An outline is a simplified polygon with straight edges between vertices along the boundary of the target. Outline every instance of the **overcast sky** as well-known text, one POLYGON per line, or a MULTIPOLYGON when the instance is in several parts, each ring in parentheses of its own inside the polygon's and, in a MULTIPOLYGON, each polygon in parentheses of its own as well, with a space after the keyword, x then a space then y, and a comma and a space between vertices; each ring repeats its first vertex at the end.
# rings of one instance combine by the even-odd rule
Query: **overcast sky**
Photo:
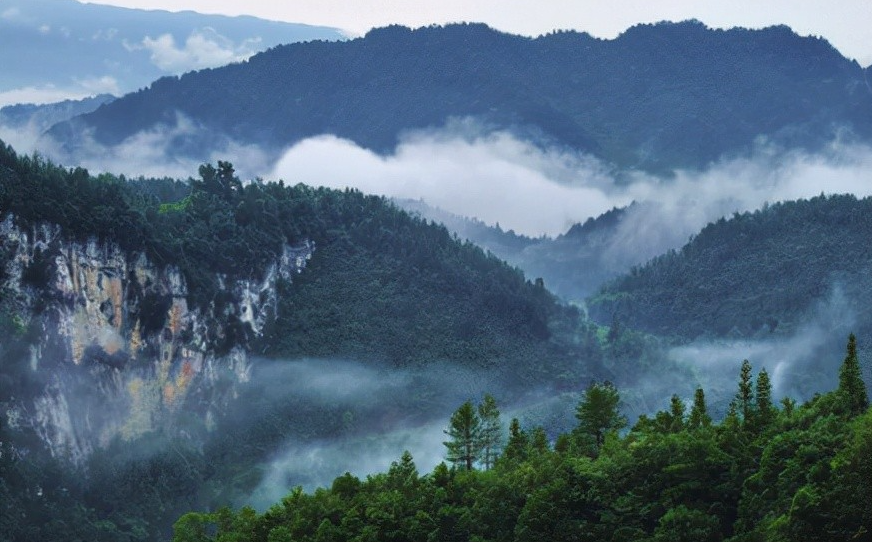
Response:
POLYGON ((635 23, 695 18, 713 27, 741 26, 755 28, 776 24, 787 24, 800 34, 824 36, 847 57, 856 59, 864 66, 872 65, 872 0, 838 0, 834 2, 819 0, 667 0, 654 2, 650 0, 427 0, 418 1, 400 0, 250 0, 243 2, 236 0, 102 0, 97 3, 145 9, 187 10, 232 15, 245 14, 270 19, 338 27, 358 36, 373 27, 396 23, 415 27, 429 24, 464 21, 485 23, 504 31, 535 36, 556 29, 575 29, 609 39, 635 23))

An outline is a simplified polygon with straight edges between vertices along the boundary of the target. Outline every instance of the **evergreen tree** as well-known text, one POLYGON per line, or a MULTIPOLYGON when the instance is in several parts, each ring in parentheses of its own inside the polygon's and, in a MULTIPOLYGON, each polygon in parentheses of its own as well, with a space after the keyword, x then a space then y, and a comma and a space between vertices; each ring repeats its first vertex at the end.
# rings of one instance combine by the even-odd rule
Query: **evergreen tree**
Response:
POLYGON ((478 414, 481 420, 481 441, 482 459, 485 470, 490 469, 499 453, 503 440, 503 431, 500 419, 500 413, 495 400, 490 394, 486 394, 482 402, 478 407, 478 414))
POLYGON ((670 409, 670 431, 676 433, 681 431, 684 427, 684 422, 685 406, 682 400, 677 394, 673 394, 671 398, 670 409))
POLYGON ((848 339, 846 356, 839 373, 839 384, 838 391, 847 405, 849 411, 851 415, 858 415, 864 412, 869 406, 869 401, 865 385, 863 381, 856 349, 856 340, 855 335, 851 333, 848 339))
POLYGON ((771 399, 772 391, 771 383, 767 372, 764 367, 758 374, 756 384, 756 413, 758 422, 761 429, 768 425, 774 417, 776 412, 771 399))
POLYGON ((544 428, 537 426, 533 431, 530 446, 531 453, 538 455, 544 454, 549 451, 549 443, 544 428))
POLYGON ((527 456, 527 449, 529 442, 529 438, 525 431, 521 429, 518 418, 513 418, 510 423, 508 442, 505 449, 504 456, 507 459, 521 461, 525 460, 527 456))
POLYGON ((694 396, 694 400, 688 420, 688 427, 691 429, 697 429, 701 427, 709 427, 712 421, 710 417, 707 413, 707 407, 705 399, 704 391, 701 387, 696 389, 694 396))
POLYGON ((455 411, 450 420, 449 428, 443 432, 451 439, 442 443, 447 447, 447 460, 457 465, 462 465, 467 471, 472 470, 475 462, 479 460, 481 449, 481 436, 482 426, 481 421, 471 401, 466 401, 455 411))
POLYGON ((618 391, 611 382, 606 381, 602 383, 591 382, 577 408, 576 417, 579 421, 577 431, 582 435, 592 436, 597 450, 601 448, 609 431, 622 429, 626 424, 626 418, 620 414, 618 409, 620 398, 618 391))
POLYGON ((742 363, 740 374, 739 388, 736 397, 739 413, 741 413, 743 426, 749 424, 753 416, 753 387, 752 368, 749 361, 746 358, 742 363))

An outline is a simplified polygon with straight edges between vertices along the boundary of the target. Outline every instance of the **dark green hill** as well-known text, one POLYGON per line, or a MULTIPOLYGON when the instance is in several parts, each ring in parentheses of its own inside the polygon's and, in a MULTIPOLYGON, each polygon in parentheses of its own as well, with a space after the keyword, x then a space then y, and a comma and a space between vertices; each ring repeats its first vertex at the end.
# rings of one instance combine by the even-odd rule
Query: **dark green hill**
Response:
POLYGON ((605 286, 589 300, 591 316, 607 323, 615 318, 632 327, 662 335, 695 338, 701 336, 748 336, 790 333, 810 316, 810 311, 834 297, 840 300, 841 325, 857 318, 857 328, 865 331, 872 327, 869 309, 872 293, 869 280, 872 268, 872 199, 843 195, 816 198, 776 204, 752 213, 737 214, 709 225, 679 251, 671 251, 605 286))
POLYGON ((201 180, 190 180, 190 188, 171 180, 129 182, 106 174, 96 178, 83 169, 65 170, 31 157, 17 157, 9 147, 0 150, 0 212, 13 214, 17 225, 57 224, 68 238, 85 239, 95 237, 120 244, 123 249, 142 251, 154 262, 178 266, 186 276, 192 302, 202 306, 223 302, 217 287, 219 275, 243 278, 261 276, 269 263, 280 256, 283 244, 310 241, 316 246, 312 260, 292 286, 285 285, 279 297, 279 316, 268 326, 266 336, 251 346, 271 357, 346 356, 405 366, 447 361, 473 367, 494 369, 519 382, 532 377, 541 382, 578 365, 579 355, 587 368, 599 363, 593 332, 574 309, 561 306, 549 292, 526 281, 522 273, 471 244, 458 242, 446 229, 412 217, 381 197, 281 183, 238 183, 229 164, 201 167, 201 180), (571 346, 555 330, 587 336, 579 347, 571 346), (161 195, 170 197, 186 190, 190 193, 179 204, 162 206, 161 195))
POLYGON ((306 137, 331 133, 380 152, 391 152, 404 130, 443 126, 450 118, 473 117, 486 127, 515 129, 526 135, 593 153, 622 167, 669 171, 677 167, 701 167, 725 154, 741 152, 761 136, 791 146, 816 147, 846 126, 863 139, 872 136, 872 92, 864 82, 863 68, 843 57, 824 39, 798 36, 788 28, 711 30, 696 21, 635 26, 613 40, 600 40, 583 33, 561 32, 533 39, 500 33, 478 23, 414 29, 395 26, 371 31, 365 37, 347 42, 317 42, 279 46, 238 64, 158 80, 147 89, 126 96, 97 111, 52 128, 51 134, 74 151, 86 130, 101 144, 113 145, 136 133, 184 116, 203 129, 175 145, 179 152, 205 160, 212 144, 225 138, 279 152, 306 137))

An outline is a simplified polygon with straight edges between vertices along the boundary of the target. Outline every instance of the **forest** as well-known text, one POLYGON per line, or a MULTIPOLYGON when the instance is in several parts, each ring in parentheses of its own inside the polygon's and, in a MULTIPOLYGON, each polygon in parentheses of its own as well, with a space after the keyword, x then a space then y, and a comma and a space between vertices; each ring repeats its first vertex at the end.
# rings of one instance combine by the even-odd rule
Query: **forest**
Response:
POLYGON ((604 285, 589 298, 590 315, 596 320, 607 323, 616 317, 631 328, 685 340, 703 337, 747 337, 794 333, 818 303, 835 293, 844 295, 848 311, 858 313, 858 333, 863 335, 872 330, 865 309, 872 300, 866 285, 872 259, 872 249, 866 241, 872 233, 872 198, 858 198, 852 195, 822 195, 811 199, 775 203, 753 212, 738 213, 707 225, 682 248, 659 256, 604 285))
POLYGON ((819 149, 838 129, 847 128, 863 141, 872 135, 869 95, 861 66, 845 58, 824 39, 799 36, 788 28, 712 30, 698 21, 636 25, 611 41, 570 30, 532 38, 502 33, 481 24, 457 24, 411 29, 397 25, 371 30, 362 38, 340 42, 314 42, 278 46, 238 64, 163 78, 96 111, 55 126, 49 134, 72 151, 87 143, 90 133, 98 144, 110 146, 182 115, 204 130, 181 138, 172 147, 175 154, 203 160, 222 138, 279 152, 304 139, 329 133, 385 155, 395 150, 403 132, 444 128, 451 119, 473 119, 486 131, 497 129, 514 131, 528 139, 588 152, 619 168, 647 170, 668 176, 675 168, 703 168, 726 154, 745 152, 760 135, 791 148, 819 149))
POLYGON ((406 451, 386 471, 360 479, 346 473, 329 486, 307 494, 298 487, 262 514, 249 507, 183 514, 175 524, 173 542, 238 541, 286 542, 293 541, 635 541, 668 542, 771 541, 872 541, 872 491, 872 411, 860 370, 855 337, 850 335, 837 389, 800 404, 787 397, 776 402, 766 369, 755 374, 746 359, 739 374, 736 395, 725 418, 715 423, 708 413, 704 390, 698 387, 690 405, 674 394, 667 409, 640 418, 625 432, 627 420, 619 414, 620 392, 610 382, 591 382, 576 409, 577 427, 551 441, 540 427, 521 429, 516 418, 511 421, 507 440, 500 439, 499 409, 489 395, 476 408, 468 401, 459 407, 446 426, 446 460, 429 473, 419 474, 412 456, 406 451))

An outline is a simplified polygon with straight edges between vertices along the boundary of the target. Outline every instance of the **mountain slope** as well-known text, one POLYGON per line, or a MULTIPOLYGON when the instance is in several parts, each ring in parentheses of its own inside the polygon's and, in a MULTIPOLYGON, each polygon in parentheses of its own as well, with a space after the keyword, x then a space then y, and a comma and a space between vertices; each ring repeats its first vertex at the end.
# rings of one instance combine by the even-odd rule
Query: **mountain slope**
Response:
POLYGON ((868 278, 872 272, 872 248, 868 242, 872 232, 872 199, 846 195, 825 197, 776 204, 752 213, 737 214, 709 225, 679 251, 672 251, 657 258, 608 284, 589 300, 591 316, 606 323, 616 318, 627 325, 654 333, 685 338, 766 335, 770 333, 787 334, 795 331, 817 305, 835 296, 841 325, 856 322, 856 328, 864 333, 872 329, 868 307, 872 297, 868 278))
POLYGON ((458 216, 427 205, 423 202, 405 200, 397 203, 410 212, 444 225, 460 238, 472 242, 522 270, 529 278, 541 278, 549 290, 567 300, 580 301, 596 291, 604 283, 629 270, 632 266, 644 263, 651 252, 658 249, 657 243, 649 243, 645 251, 625 230, 634 228, 626 220, 629 214, 645 211, 646 205, 634 203, 627 207, 615 208, 599 216, 574 225, 565 233, 554 238, 546 237, 533 238, 503 230, 499 225, 489 226, 480 221, 458 216))
MULTIPOLYGON (((63 527, 45 518, 64 518, 96 540, 164 539, 175 516, 192 507, 219 507, 248 496, 266 475, 269 462, 287 444, 314 446, 327 439, 356 438, 364 443, 391 431, 424 429, 461 397, 487 390, 502 395, 509 405, 575 388, 577 383, 608 376, 595 328, 573 308, 561 306, 548 291, 525 280, 521 273, 472 245, 458 242, 445 229, 412 217, 380 197, 277 183, 241 183, 228 163, 201 167, 200 178, 189 183, 156 179, 134 181, 55 166, 38 157, 20 157, 5 145, 0 148, 0 402, 3 414, 0 471, 25 502, 31 539, 45 539, 63 527), (38 490, 45 499, 28 498, 38 490)), ((0 514, 0 523, 23 521, 0 514)))
POLYGON ((363 38, 346 42, 297 44, 277 47, 240 64, 163 79, 96 112, 55 127, 51 134, 73 150, 86 129, 103 145, 115 145, 138 132, 176 121, 178 114, 202 129, 200 135, 186 152, 203 157, 210 140, 218 136, 279 151, 304 138, 329 132, 380 152, 390 152, 404 131, 443 126, 452 117, 473 117, 489 128, 514 128, 530 136, 588 151, 622 167, 663 171, 678 167, 701 167, 723 155, 742 151, 762 136, 793 146, 816 147, 845 127, 864 139, 872 136, 872 92, 864 83, 863 68, 844 58, 823 39, 799 37, 787 28, 712 30, 697 22, 635 26, 613 40, 597 40, 586 34, 563 32, 532 39, 499 33, 482 25, 454 25, 416 29, 390 27, 371 31, 363 38))
POLYGON ((0 84, 0 104, 34 101, 44 96, 50 101, 57 101, 68 95, 85 95, 103 92, 120 94, 135 90, 166 74, 181 73, 188 70, 226 64, 278 44, 317 39, 345 39, 337 29, 261 20, 251 17, 228 17, 187 12, 147 11, 79 2, 75 0, 0 0, 0 65, 4 65, 4 76, 0 84))

